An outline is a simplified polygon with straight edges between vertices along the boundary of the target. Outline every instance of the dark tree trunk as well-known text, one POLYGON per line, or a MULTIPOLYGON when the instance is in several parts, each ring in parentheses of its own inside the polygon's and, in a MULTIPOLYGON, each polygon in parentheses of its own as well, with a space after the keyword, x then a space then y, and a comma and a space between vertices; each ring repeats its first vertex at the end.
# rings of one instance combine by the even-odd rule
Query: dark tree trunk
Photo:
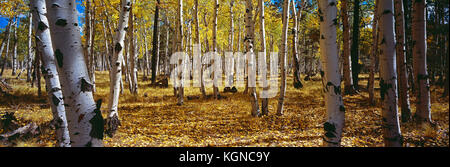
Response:
POLYGON ((361 67, 358 61, 359 59, 359 39, 360 33, 359 29, 360 21, 360 0, 355 0, 354 3, 354 9, 353 28, 352 36, 351 53, 351 65, 352 69, 353 85, 355 89, 359 89, 358 83, 359 79, 358 75, 361 69, 361 67))
POLYGON ((157 3, 155 9, 154 23, 153 40, 152 56, 151 61, 152 76, 151 77, 152 83, 153 85, 156 81, 157 67, 157 60, 159 53, 159 44, 158 46, 159 40, 159 36, 158 38, 159 30, 158 26, 159 18, 159 8, 160 0, 157 0, 157 3))

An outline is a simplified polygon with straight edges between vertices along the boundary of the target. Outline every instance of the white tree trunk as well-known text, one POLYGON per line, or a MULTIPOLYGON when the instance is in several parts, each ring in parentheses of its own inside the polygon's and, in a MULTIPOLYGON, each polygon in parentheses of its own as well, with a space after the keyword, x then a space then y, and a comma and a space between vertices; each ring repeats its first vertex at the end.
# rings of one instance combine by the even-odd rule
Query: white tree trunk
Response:
MULTIPOLYGON (((218 16, 219 2, 218 0, 214 0, 214 4, 213 21, 213 31, 212 29, 213 35, 213 52, 217 52, 217 22, 218 16)), ((213 93, 214 99, 218 99, 219 97, 219 91, 217 86, 215 85, 213 85, 213 93)), ((215 76, 214 72, 213 71, 212 76, 215 76)), ((217 62, 211 62, 215 64, 217 62)))
POLYGON ((380 65, 380 94, 382 102, 382 113, 384 142, 386 147, 401 147, 401 135, 398 115, 397 108, 397 78, 395 45, 394 32, 394 15, 393 0, 382 0, 384 1, 379 1, 380 3, 378 7, 378 14, 380 17, 379 27, 380 29, 380 65))
POLYGON ((95 104, 92 92, 93 86, 90 82, 83 54, 83 49, 81 45, 81 39, 80 28, 78 25, 78 20, 75 0, 69 2, 62 0, 47 0, 47 6, 51 6, 48 11, 53 46, 55 51, 55 56, 58 66, 63 93, 66 106, 66 113, 68 122, 71 141, 72 146, 78 147, 85 146, 103 146, 103 119, 100 110, 100 104, 95 104))
MULTIPOLYGON (((17 63, 17 50, 18 38, 17 33, 19 24, 17 22, 16 26, 13 27, 14 34, 13 35, 14 39, 13 44, 13 48, 12 65, 12 74, 10 75, 16 75, 17 63)), ((18 19, 17 17, 16 20, 18 19)))
POLYGON ((110 88, 108 108, 108 114, 106 122, 107 127, 106 128, 106 134, 112 137, 120 124, 118 112, 118 105, 120 92, 120 88, 122 77, 122 65, 124 57, 123 58, 124 47, 124 43, 126 32, 128 28, 128 23, 129 15, 131 7, 131 0, 122 0, 122 8, 119 19, 118 30, 115 35, 114 42, 113 56, 111 61, 110 82, 110 88))
POLYGON ((286 61, 287 53, 287 45, 288 31, 289 19, 288 21, 290 11, 289 10, 290 4, 290 0, 286 0, 284 1, 283 10, 283 14, 282 18, 283 22, 282 37, 282 41, 280 50, 281 52, 281 76, 280 95, 278 101, 277 114, 282 116, 283 112, 283 108, 286 90, 286 80, 287 70, 286 72, 287 64, 286 66, 287 59, 286 61))
POLYGON ((130 76, 130 90, 133 95, 137 95, 138 91, 137 74, 137 67, 136 67, 138 55, 137 52, 137 28, 134 27, 135 23, 135 17, 133 11, 134 7, 133 3, 131 6, 129 23, 128 23, 130 27, 129 36, 130 47, 129 49, 130 51, 128 59, 130 64, 129 74, 130 76))
MULTIPOLYGON (((32 66, 33 57, 32 52, 33 48, 32 47, 32 40, 33 22, 33 18, 32 9, 30 9, 29 16, 29 21, 28 38, 28 55, 26 63, 27 73, 27 82, 31 82, 32 66)), ((45 5, 45 2, 44 3, 45 5)))
POLYGON ((431 122, 431 111, 429 83, 429 78, 427 68, 427 54, 426 31, 426 2, 423 0, 420 1, 413 1, 413 13, 412 24, 413 32, 412 30, 413 50, 413 62, 415 82, 416 90, 417 90, 416 95, 417 102, 416 103, 416 111, 415 116, 419 122, 431 122))
POLYGON ((322 75, 322 80, 325 104, 327 113, 326 120, 327 120, 324 124, 324 129, 323 146, 334 147, 340 146, 341 138, 344 125, 345 113, 345 108, 342 100, 341 91, 341 77, 339 72, 338 57, 338 53, 336 40, 337 36, 336 31, 337 21, 335 23, 337 11, 337 4, 335 0, 324 0, 319 2, 320 36, 320 53, 322 62, 323 71, 321 71, 322 75))
POLYGON ((50 33, 48 21, 46 15, 47 11, 46 7, 45 0, 31 0, 31 9, 35 16, 33 20, 35 27, 36 37, 36 41, 39 47, 39 51, 41 54, 40 58, 41 58, 43 65, 43 72, 46 83, 48 98, 51 108, 53 115, 55 126, 56 127, 55 131, 57 143, 56 146, 63 147, 70 147, 70 139, 64 104, 63 95, 61 87, 55 60, 54 55, 50 33))

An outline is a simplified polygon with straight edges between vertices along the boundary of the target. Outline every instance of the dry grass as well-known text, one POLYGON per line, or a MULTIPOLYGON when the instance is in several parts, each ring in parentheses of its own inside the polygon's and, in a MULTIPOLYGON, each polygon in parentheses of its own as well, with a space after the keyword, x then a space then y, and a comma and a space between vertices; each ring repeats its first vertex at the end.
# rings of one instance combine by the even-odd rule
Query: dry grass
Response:
MULTIPOLYGON (((248 96, 242 94, 243 88, 239 88, 239 94, 221 93, 228 98, 220 100, 208 99, 185 100, 184 106, 176 106, 176 100, 173 96, 173 88, 157 88, 149 87, 149 82, 139 82, 139 94, 135 96, 131 95, 126 86, 119 103, 119 112, 122 123, 116 135, 112 138, 106 137, 104 140, 105 146, 117 147, 142 146, 189 146, 218 146, 292 146, 296 147, 309 146, 320 146, 322 142, 322 124, 325 118, 325 110, 321 93, 321 86, 320 81, 304 81, 304 88, 299 90, 292 88, 292 78, 288 78, 288 84, 285 103, 285 111, 283 116, 276 116, 277 98, 270 99, 269 108, 270 114, 261 118, 254 118, 250 116, 250 104, 248 96)), ((346 122, 342 141, 342 145, 348 147, 362 147, 383 146, 380 105, 370 106, 367 101, 368 93, 364 91, 357 95, 344 97, 346 108, 346 122)), ((449 146, 449 107, 448 98, 440 98, 443 89, 432 87, 432 117, 437 126, 420 127, 414 123, 400 124, 406 146, 449 146)), ((52 116, 45 97, 37 97, 36 88, 31 88, 22 80, 8 79, 14 89, 11 97, 0 96, 0 112, 16 112, 16 116, 24 123, 30 122, 45 123, 51 120, 52 116)), ((104 100, 104 104, 108 103, 109 81, 107 72, 97 72, 97 91, 94 98, 104 100)), ((55 141, 51 130, 46 130, 39 138, 34 140, 21 142, 19 146, 53 146, 55 141)), ((201 96, 199 89, 190 87, 185 90, 185 96, 201 96)), ((365 87, 367 81, 362 79, 360 83, 361 87, 365 87)), ((207 89, 207 94, 212 94, 212 88, 207 89)), ((106 110, 106 105, 102 105, 102 110, 106 110)), ((6 75, 11 73, 5 70, 6 75)), ((416 100, 413 97, 411 104, 416 100)), ((412 105, 413 113, 415 107, 412 105)))

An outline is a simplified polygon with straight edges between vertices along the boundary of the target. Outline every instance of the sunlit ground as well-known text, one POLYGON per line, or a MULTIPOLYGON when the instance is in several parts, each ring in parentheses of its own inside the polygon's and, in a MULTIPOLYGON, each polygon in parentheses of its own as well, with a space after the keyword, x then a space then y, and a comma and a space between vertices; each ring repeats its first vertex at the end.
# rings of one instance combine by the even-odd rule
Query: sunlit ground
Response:
MULTIPOLYGON (((303 81, 304 88, 297 90, 292 87, 292 77, 288 77, 284 112, 283 116, 275 116, 278 97, 270 99, 269 108, 270 112, 268 116, 257 118, 251 117, 249 96, 242 94, 244 88, 238 88, 238 93, 220 93, 227 98, 219 100, 209 99, 200 99, 190 100, 186 98, 183 106, 177 106, 172 87, 166 88, 159 88, 149 87, 150 81, 142 82, 142 74, 140 74, 138 95, 134 96, 129 93, 127 84, 124 85, 124 94, 120 96, 119 113, 122 124, 113 138, 105 137, 103 145, 111 147, 130 147, 139 146, 164 147, 168 146, 183 147, 197 146, 201 147, 208 146, 222 147, 233 146, 245 146, 282 147, 286 146, 301 147, 321 147, 323 130, 322 125, 325 121, 325 110, 321 90, 320 76, 313 77, 314 81, 303 81)), ((367 101, 368 93, 364 89, 366 87, 368 75, 363 75, 360 84, 363 90, 357 95, 344 97, 346 109, 345 127, 342 141, 342 145, 346 147, 383 147, 380 104, 378 100, 377 106, 370 106, 367 101)), ((4 76, 13 88, 12 96, 0 95, 0 114, 7 112, 15 112, 15 115, 23 125, 33 121, 39 124, 48 123, 52 118, 51 112, 45 96, 45 84, 42 78, 43 97, 37 97, 37 87, 31 88, 25 81, 25 73, 19 81, 10 75, 11 71, 6 70, 4 76)), ((432 118, 436 122, 436 127, 417 125, 413 123, 402 123, 401 128, 405 146, 432 146, 449 147, 449 107, 448 98, 440 98, 444 89, 431 86, 432 118)), ((103 99, 102 111, 105 115, 108 100, 109 86, 108 72, 96 72, 97 88, 95 99, 103 99)), ((42 129, 41 135, 37 138, 17 142, 17 146, 54 146, 55 141, 52 129, 42 129)), ((185 96, 202 96, 198 88, 185 88, 185 96)), ((412 97, 411 108, 415 113, 414 103, 416 98, 412 97)), ((379 100, 378 83, 376 80, 376 96, 379 100)), ((208 88, 206 94, 212 94, 212 88, 208 88)), ((224 87, 220 87, 221 92, 224 87)))

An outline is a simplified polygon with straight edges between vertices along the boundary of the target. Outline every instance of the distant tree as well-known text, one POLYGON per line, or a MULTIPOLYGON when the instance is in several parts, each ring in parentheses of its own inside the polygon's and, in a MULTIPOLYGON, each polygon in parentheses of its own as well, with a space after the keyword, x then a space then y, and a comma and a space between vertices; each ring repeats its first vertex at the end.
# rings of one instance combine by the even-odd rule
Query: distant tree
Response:
POLYGON ((354 86, 352 74, 352 65, 351 61, 352 57, 350 55, 350 31, 348 19, 347 0, 341 0, 342 4, 341 5, 341 10, 343 29, 343 54, 342 56, 344 60, 343 63, 344 86, 344 93, 347 94, 352 94, 356 93, 354 86))

